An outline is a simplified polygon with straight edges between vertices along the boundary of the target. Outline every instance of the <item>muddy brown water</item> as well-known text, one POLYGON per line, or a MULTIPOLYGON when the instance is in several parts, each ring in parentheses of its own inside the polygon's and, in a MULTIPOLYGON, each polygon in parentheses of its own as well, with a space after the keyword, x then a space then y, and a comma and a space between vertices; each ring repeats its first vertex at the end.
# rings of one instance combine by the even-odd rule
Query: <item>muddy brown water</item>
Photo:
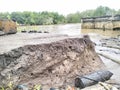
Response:
POLYGON ((116 36, 120 35, 120 30, 107 30, 93 29, 81 29, 81 24, 79 23, 75 24, 68 24, 54 25, 48 25, 38 26, 37 30, 44 31, 48 31, 52 33, 63 34, 73 35, 88 34, 97 34, 110 37, 118 37, 116 36))
POLYGON ((119 34, 120 36, 120 30, 115 30, 117 31, 113 30, 115 31, 111 30, 107 30, 93 29, 81 29, 81 24, 79 23, 75 24, 67 24, 53 25, 47 25, 33 26, 18 26, 18 31, 25 30, 29 31, 30 30, 34 30, 41 31, 42 32, 47 31, 51 33, 58 34, 64 34, 73 35, 88 34, 97 34, 105 36, 114 37, 118 36, 119 34))
POLYGON ((118 37, 120 34, 120 30, 115 30, 117 31, 111 30, 107 30, 103 31, 105 30, 95 29, 83 29, 82 28, 81 33, 85 34, 89 34, 87 33, 92 34, 96 34, 108 37, 118 37))

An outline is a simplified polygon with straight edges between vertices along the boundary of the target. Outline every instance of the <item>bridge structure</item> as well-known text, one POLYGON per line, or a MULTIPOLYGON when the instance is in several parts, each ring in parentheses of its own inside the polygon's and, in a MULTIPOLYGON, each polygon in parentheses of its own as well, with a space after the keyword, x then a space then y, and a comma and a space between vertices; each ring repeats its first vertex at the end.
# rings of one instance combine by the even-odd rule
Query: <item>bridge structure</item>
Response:
POLYGON ((81 27, 83 29, 100 29, 107 30, 105 29, 112 30, 116 30, 120 29, 120 15, 113 15, 115 16, 110 15, 108 16, 94 17, 90 17, 82 18, 81 21, 82 22, 81 27))

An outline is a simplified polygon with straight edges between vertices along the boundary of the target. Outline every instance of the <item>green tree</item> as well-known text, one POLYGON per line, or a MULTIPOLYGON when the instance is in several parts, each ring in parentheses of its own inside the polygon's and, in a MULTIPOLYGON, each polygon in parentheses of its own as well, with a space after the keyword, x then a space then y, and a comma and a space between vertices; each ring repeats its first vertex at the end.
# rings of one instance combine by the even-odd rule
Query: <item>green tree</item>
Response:
POLYGON ((16 23, 23 24, 24 24, 25 21, 22 13, 20 12, 12 12, 10 16, 12 17, 10 18, 14 20, 18 22, 16 23))
POLYGON ((10 14, 7 12, 3 13, 0 13, 0 19, 8 19, 8 15, 10 19, 10 14))
POLYGON ((71 14, 67 15, 66 20, 67 18, 67 23, 80 23, 81 21, 81 14, 78 12, 74 14, 71 14))
POLYGON ((72 13, 67 15, 66 17, 57 13, 58 12, 49 12, 45 11, 41 12, 33 12, 27 11, 21 12, 17 12, 7 13, 9 12, 4 13, 0 13, 0 19, 12 19, 16 21, 18 22, 16 23, 27 25, 47 25, 54 24, 69 23, 79 23, 81 22, 81 18, 86 17, 104 16, 105 15, 113 15, 120 14, 120 9, 117 11, 113 10, 115 9, 111 9, 108 7, 98 6, 100 7, 95 8, 97 9, 92 10, 88 10, 81 12, 72 13))

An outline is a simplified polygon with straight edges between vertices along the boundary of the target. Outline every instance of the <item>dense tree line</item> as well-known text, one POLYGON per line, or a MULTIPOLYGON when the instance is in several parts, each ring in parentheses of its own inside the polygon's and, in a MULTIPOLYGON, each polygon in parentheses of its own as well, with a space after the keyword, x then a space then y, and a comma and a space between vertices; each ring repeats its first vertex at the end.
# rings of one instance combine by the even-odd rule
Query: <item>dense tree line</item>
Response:
POLYGON ((4 13, 0 13, 0 19, 11 19, 17 21, 17 23, 24 25, 46 25, 55 24, 70 23, 79 23, 81 22, 81 18, 86 17, 102 16, 107 15, 111 15, 120 14, 120 9, 117 11, 113 9, 111 9, 107 7, 100 6, 94 10, 87 10, 82 12, 78 12, 70 14, 69 14, 66 16, 61 15, 55 12, 46 12, 48 11, 40 12, 27 12, 29 11, 21 12, 17 12, 7 13, 9 12, 4 13))
POLYGON ((19 12, 5 13, 0 13, 0 18, 3 19, 11 19, 17 21, 17 23, 25 25, 43 25, 56 24, 65 23, 65 17, 62 15, 57 14, 59 13, 51 12, 46 12, 48 11, 44 12, 39 13, 41 12, 30 12, 26 11, 24 12, 19 12))
POLYGON ((111 9, 107 7, 100 6, 98 7, 94 10, 88 10, 81 12, 75 12, 77 13, 67 15, 67 22, 70 23, 74 23, 77 22, 75 23, 81 22, 81 18, 88 17, 95 17, 99 16, 112 15, 120 14, 120 9, 117 11, 113 9, 111 9))

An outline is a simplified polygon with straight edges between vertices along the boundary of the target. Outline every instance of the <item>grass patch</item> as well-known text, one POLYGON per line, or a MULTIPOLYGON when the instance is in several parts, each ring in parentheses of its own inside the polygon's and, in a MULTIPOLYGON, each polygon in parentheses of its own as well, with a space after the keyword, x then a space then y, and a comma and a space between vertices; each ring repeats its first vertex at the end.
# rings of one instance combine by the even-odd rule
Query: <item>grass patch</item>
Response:
POLYGON ((41 26, 39 25, 37 26, 17 26, 17 31, 20 32, 24 30, 26 31, 35 30, 36 31, 41 30, 41 26))

